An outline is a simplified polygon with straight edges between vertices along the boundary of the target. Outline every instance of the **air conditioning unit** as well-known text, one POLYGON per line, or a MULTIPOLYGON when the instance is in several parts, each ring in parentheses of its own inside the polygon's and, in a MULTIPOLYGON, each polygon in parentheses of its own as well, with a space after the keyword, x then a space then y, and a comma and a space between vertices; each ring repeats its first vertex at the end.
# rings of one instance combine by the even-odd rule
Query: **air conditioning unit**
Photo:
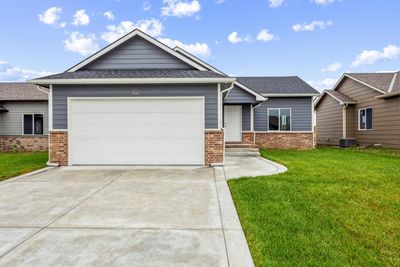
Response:
POLYGON ((355 138, 341 138, 340 140, 339 138, 339 143, 340 147, 349 147, 356 146, 357 144, 357 139, 355 138))

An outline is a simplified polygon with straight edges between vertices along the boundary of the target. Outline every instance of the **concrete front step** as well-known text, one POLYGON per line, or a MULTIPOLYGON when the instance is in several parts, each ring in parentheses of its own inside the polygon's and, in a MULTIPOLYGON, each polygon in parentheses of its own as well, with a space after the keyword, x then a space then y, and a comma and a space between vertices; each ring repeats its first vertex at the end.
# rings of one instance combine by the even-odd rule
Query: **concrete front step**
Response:
POLYGON ((228 157, 258 157, 260 156, 259 149, 257 148, 226 148, 225 151, 225 155, 228 157))

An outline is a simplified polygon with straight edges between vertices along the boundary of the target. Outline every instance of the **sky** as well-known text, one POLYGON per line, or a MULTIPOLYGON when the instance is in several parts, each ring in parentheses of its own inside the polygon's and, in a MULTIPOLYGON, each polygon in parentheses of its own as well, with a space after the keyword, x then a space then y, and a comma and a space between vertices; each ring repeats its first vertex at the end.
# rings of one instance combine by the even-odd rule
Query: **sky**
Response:
POLYGON ((297 75, 319 90, 330 88, 344 72, 379 72, 400 70, 400 0, 207 0, 35 0, 2 0, 0 22, 0 81, 19 81, 64 71, 121 36, 137 27, 172 47, 177 45, 201 58, 218 69, 232 76, 286 76, 297 75))

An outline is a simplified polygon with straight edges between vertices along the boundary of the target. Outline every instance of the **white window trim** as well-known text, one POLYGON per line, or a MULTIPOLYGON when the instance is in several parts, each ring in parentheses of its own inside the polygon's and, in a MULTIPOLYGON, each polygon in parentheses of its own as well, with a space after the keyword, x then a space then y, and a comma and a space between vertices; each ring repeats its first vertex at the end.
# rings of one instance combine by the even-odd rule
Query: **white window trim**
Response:
MULTIPOLYGON (((372 111, 372 116, 373 118, 373 107, 367 107, 363 108, 359 108, 358 111, 358 131, 369 131, 373 130, 373 122, 371 117, 371 129, 367 129, 366 126, 367 128, 367 123, 365 123, 365 129, 361 129, 360 126, 360 114, 362 110, 365 110, 365 116, 367 116, 366 110, 369 109, 371 109, 372 111)), ((367 117, 366 120, 367 122, 367 117)))
POLYGON ((28 135, 26 136, 35 135, 44 135, 44 132, 45 131, 44 126, 44 114, 40 113, 25 113, 21 114, 22 116, 22 135, 28 135), (34 119, 35 115, 42 115, 43 120, 42 124, 43 122, 43 128, 42 132, 43 132, 42 134, 36 134, 34 133, 35 128, 34 119), (32 115, 32 134, 25 134, 24 131, 25 130, 24 127, 24 116, 26 115, 32 115))
POLYGON ((284 107, 280 108, 267 108, 267 128, 268 132, 292 132, 292 108, 284 107), (269 111, 272 110, 276 110, 280 111, 278 113, 279 120, 278 123, 278 127, 280 130, 280 119, 281 109, 289 109, 290 111, 290 130, 288 131, 274 130, 270 130, 269 127, 269 111))

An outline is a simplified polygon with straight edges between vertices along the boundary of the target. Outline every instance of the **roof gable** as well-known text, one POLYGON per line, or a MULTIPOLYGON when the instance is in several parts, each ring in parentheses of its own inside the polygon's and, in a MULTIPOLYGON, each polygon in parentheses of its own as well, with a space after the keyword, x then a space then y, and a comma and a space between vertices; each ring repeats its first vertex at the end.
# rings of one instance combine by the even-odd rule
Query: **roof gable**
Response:
POLYGON ((325 90, 315 102, 314 107, 317 108, 326 96, 329 96, 335 100, 341 105, 350 104, 356 104, 357 102, 351 98, 344 94, 338 91, 330 90, 325 90))
POLYGON ((150 68, 157 69, 190 69, 205 70, 205 68, 170 48, 166 45, 153 38, 137 29, 136 29, 117 40, 81 62, 66 71, 73 72, 80 70, 107 69, 152 69, 150 68))

